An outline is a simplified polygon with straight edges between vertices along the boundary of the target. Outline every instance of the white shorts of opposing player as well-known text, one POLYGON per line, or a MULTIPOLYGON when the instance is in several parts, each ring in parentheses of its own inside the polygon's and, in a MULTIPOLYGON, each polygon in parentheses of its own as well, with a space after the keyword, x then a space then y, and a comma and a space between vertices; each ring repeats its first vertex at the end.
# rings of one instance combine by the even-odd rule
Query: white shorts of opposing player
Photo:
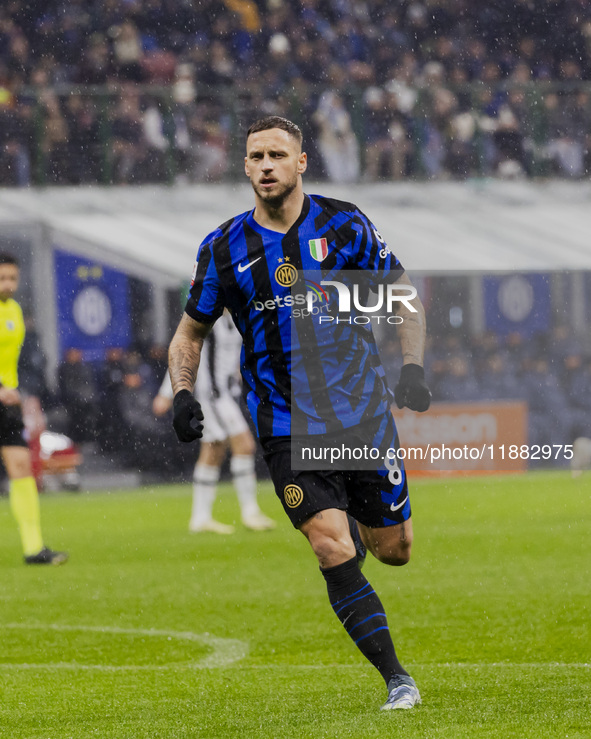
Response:
MULTIPOLYGON (((217 521, 213 518, 213 506, 220 475, 220 468, 199 463, 194 468, 192 510, 189 528, 191 532, 199 532, 208 531, 220 534, 229 534, 234 533, 234 527, 217 521)), ((233 455, 230 461, 230 469, 240 508, 242 522, 246 528, 259 531, 274 529, 276 524, 261 511, 257 501, 256 489, 257 483, 255 469, 255 460, 254 455, 233 455)))

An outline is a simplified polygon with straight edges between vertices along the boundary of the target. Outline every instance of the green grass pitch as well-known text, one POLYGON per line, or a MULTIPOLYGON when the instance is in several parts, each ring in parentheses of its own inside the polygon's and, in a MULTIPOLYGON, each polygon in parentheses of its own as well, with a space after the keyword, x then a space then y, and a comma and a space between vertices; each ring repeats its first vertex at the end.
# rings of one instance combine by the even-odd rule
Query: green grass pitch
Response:
MULTIPOLYGON (((292 530, 267 482, 261 484, 261 506, 281 523, 275 532, 253 533, 240 528, 234 537, 187 533, 190 486, 166 486, 108 493, 47 495, 41 501, 47 543, 70 550, 72 560, 62 568, 27 568, 22 564, 16 530, 6 499, 0 500, 0 737, 8 739, 153 739, 200 738, 281 739, 466 738, 591 737, 591 596, 591 473, 573 481, 564 471, 515 476, 412 482, 415 541, 412 562, 404 568, 388 568, 369 558, 364 571, 383 599, 399 655, 420 686, 424 703, 411 711, 379 712, 386 693, 380 677, 357 653, 328 605, 323 579, 303 537, 292 530)), ((237 505, 229 486, 223 486, 216 505, 217 516, 228 523, 236 519, 237 505)))

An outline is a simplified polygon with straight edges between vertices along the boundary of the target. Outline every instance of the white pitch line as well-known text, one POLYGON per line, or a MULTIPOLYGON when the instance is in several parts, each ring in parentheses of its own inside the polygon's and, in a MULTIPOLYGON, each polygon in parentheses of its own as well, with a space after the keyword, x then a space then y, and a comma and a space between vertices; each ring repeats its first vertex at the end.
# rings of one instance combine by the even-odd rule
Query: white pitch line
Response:
MULTIPOLYGON (((9 670, 40 670, 55 671, 59 670, 82 671, 102 671, 106 672, 127 671, 166 671, 200 669, 218 669, 226 667, 230 664, 206 664, 201 661, 194 663, 170 663, 166 665, 89 665, 74 663, 0 663, 0 669, 9 670)), ((553 669, 580 669, 587 670, 591 669, 591 664, 585 663, 517 663, 513 664, 499 663, 430 663, 420 664, 412 664, 413 669, 455 669, 507 668, 506 667, 521 669, 525 668, 536 669, 551 667, 553 669)), ((369 668, 364 665, 304 665, 282 664, 261 664, 257 665, 241 665, 241 671, 278 670, 285 672, 292 670, 310 671, 331 670, 356 670, 369 674, 369 668)))
MULTIPOLYGON (((521 669, 526 668, 539 669, 543 668, 562 669, 591 669, 591 663, 569 663, 549 662, 515 663, 491 663, 487 662, 471 663, 462 662, 454 663, 437 663, 433 662, 425 663, 413 663, 409 664, 412 669, 427 669, 431 668, 438 669, 444 668, 473 669, 487 668, 492 667, 496 669, 501 668, 512 668, 521 669)), ((281 664, 241 665, 241 670, 274 669, 289 670, 287 669, 318 670, 327 669, 331 670, 338 669, 346 670, 350 669, 371 672, 371 668, 363 664, 355 665, 351 664, 309 665, 281 664)))
POLYGON ((216 637, 208 633, 200 634, 167 630, 128 628, 119 627, 54 624, 38 624, 12 623, 10 624, 0 624, 0 629, 12 629, 75 632, 74 631, 110 634, 124 634, 151 637, 164 637, 177 640, 197 643, 212 649, 211 653, 196 662, 174 662, 162 665, 88 665, 76 663, 17 664, 11 663, 0 663, 0 668, 27 669, 58 669, 122 671, 182 669, 207 669, 225 667, 244 658, 248 653, 248 643, 239 640, 216 637))

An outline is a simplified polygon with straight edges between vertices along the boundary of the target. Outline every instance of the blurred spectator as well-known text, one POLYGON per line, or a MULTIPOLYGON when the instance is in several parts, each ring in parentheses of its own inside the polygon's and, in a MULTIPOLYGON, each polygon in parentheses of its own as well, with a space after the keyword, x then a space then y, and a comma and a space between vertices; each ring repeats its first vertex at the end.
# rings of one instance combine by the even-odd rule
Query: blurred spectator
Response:
POLYGON ((173 105, 172 110, 172 140, 174 167, 178 178, 187 181, 191 167, 191 146, 190 119, 195 110, 196 91, 194 65, 186 63, 178 64, 175 71, 175 78, 172 88, 173 105))
POLYGON ((513 373, 517 374, 524 365, 529 355, 528 346, 522 335, 518 332, 512 332, 506 336, 504 342, 509 368, 513 373))
POLYGON ((100 130, 100 123, 96 111, 95 102, 91 99, 86 99, 78 94, 71 94, 66 98, 64 114, 65 122, 68 130, 67 153, 67 161, 68 183, 75 184, 98 182, 102 180, 102 168, 101 153, 99 144, 100 130))
POLYGON ((125 427, 125 443, 121 450, 124 462, 131 466, 137 466, 143 469, 153 470, 168 464, 166 460, 169 455, 172 437, 169 420, 162 418, 156 418, 152 411, 152 400, 158 389, 159 383, 150 366, 136 350, 124 353, 123 366, 123 376, 118 395, 118 405, 119 423, 125 427))
POLYGON ((50 395, 46 380, 46 358, 41 348, 38 335, 35 329, 31 318, 25 318, 26 331, 25 340, 22 347, 18 367, 19 385, 27 394, 39 398, 42 405, 48 404, 50 395))
POLYGON ((481 173, 485 175, 493 175, 497 164, 497 152, 494 137, 497 126, 497 116, 500 103, 499 96, 495 95, 492 88, 487 86, 478 90, 473 99, 474 112, 476 119, 479 154, 479 164, 481 173))
POLYGON ((236 72, 235 65, 229 53, 229 50, 223 42, 219 40, 213 40, 209 48, 209 52, 199 74, 199 81, 209 88, 213 88, 217 86, 232 85, 234 78, 236 72))
POLYGON ((398 106, 403 113, 410 115, 413 111, 418 99, 417 84, 417 79, 419 67, 415 55, 410 52, 406 52, 402 57, 397 66, 391 68, 389 75, 389 81, 384 85, 386 92, 396 95, 398 106))
POLYGON ((32 66, 32 60, 29 40, 18 30, 14 29, 13 33, 8 36, 8 43, 6 63, 7 71, 22 82, 24 82, 30 77, 32 66))
POLYGON ((333 182, 344 183, 351 183, 357 181, 360 171, 359 145, 352 128, 351 119, 340 94, 334 90, 330 90, 323 93, 319 99, 318 106, 314 115, 314 120, 318 127, 318 146, 328 178, 333 182))
POLYGON ((551 329, 549 333, 544 337, 543 348, 549 356, 556 357, 561 359, 566 356, 579 354, 580 346, 578 339, 573 334, 572 328, 568 324, 560 323, 551 329))
POLYGON ((575 178, 581 177, 586 171, 585 160, 586 139, 591 128, 591 115, 588 92, 583 91, 566 91, 561 95, 552 92, 544 97, 544 104, 547 114, 547 155, 555 165, 555 171, 560 174, 575 178))
POLYGON ((102 450, 108 452, 116 452, 125 442, 125 433, 120 421, 119 410, 120 397, 124 374, 123 349, 116 347, 109 347, 105 353, 105 360, 98 368, 98 383, 100 403, 98 434, 98 440, 102 450))
POLYGON ((67 435, 75 442, 85 442, 94 440, 98 413, 98 390, 95 375, 91 364, 83 361, 83 353, 78 349, 71 348, 66 351, 65 356, 58 369, 58 381, 60 397, 60 401, 67 413, 68 423, 67 435))
POLYGON ((129 85, 123 91, 112 114, 111 125, 111 161, 113 182, 117 184, 130 183, 137 177, 144 159, 142 112, 140 106, 140 94, 129 85))
POLYGON ((126 19, 121 23, 108 29, 112 39, 113 59, 114 71, 120 80, 132 82, 143 82, 144 74, 141 63, 143 52, 140 33, 132 20, 126 19))
POLYGON ((448 363, 448 373, 438 382, 437 389, 437 400, 455 401, 462 402, 476 401, 480 400, 482 396, 481 389, 474 374, 470 364, 465 356, 458 354, 451 357, 448 363))
POLYGON ((159 376, 155 374, 153 365, 143 355, 138 349, 131 349, 123 352, 123 373, 122 384, 124 388, 131 388, 146 387, 149 393, 151 398, 155 395, 160 385, 159 376))
POLYGON ((531 368, 524 372, 521 378, 524 388, 524 396, 528 403, 529 444, 564 444, 567 438, 567 434, 571 419, 568 414, 568 403, 565 391, 562 387, 556 374, 551 371, 547 359, 542 357, 534 360, 531 364, 531 368))
POLYGON ((497 172, 501 177, 513 178, 525 175, 527 168, 525 149, 525 139, 527 127, 525 96, 523 90, 514 90, 509 93, 507 100, 499 107, 493 138, 497 153, 497 172))
POLYGON ((460 109, 451 117, 449 129, 449 140, 447 160, 448 168, 452 176, 463 178, 476 174, 477 170, 476 137, 476 124, 475 117, 472 111, 467 109, 460 109))
POLYGON ((101 449, 115 456, 125 465, 151 470, 171 470, 179 460, 178 445, 170 446, 174 439, 169 422, 154 418, 151 405, 153 396, 157 391, 159 384, 154 368, 162 363, 158 352, 148 361, 135 349, 124 351, 119 348, 109 348, 106 353, 105 360, 98 370, 101 411, 98 437, 101 449))
POLYGON ((43 107, 44 122, 41 148, 45 165, 44 169, 47 180, 51 183, 62 184, 68 181, 70 161, 68 154, 69 131, 67 123, 60 106, 59 98, 46 89, 40 96, 40 101, 43 107))
POLYGON ((190 145, 188 150, 190 179, 194 181, 218 181, 222 179, 227 170, 229 163, 228 152, 230 139, 227 120, 220 108, 215 102, 203 101, 196 105, 188 122, 188 132, 190 145))
POLYGON ((154 378, 162 378, 168 370, 168 350, 167 346, 155 344, 150 346, 147 353, 147 362, 154 378))
POLYGON ((489 355, 484 364, 484 370, 480 378, 480 398, 483 400, 509 400, 520 399, 522 396, 522 387, 520 382, 516 376, 509 370, 505 357, 499 352, 489 355))
POLYGON ((366 110, 365 137, 366 144, 365 163, 365 172, 364 176, 367 181, 375 181, 383 176, 395 180, 400 180, 407 172, 407 158, 412 148, 411 139, 411 122, 408 116, 400 110, 397 94, 392 92, 387 93, 381 88, 371 87, 366 90, 365 97, 366 110))
POLYGON ((298 76, 306 83, 315 85, 323 82, 324 73, 322 66, 318 64, 317 58, 315 52, 315 46, 310 41, 304 40, 296 46, 294 53, 294 61, 298 76))
POLYGON ((157 99, 150 96, 146 102, 142 117, 143 139, 146 150, 145 154, 142 158, 142 165, 141 180, 148 182, 165 182, 168 177, 168 153, 170 146, 170 142, 165 132, 166 125, 164 116, 157 99))
POLYGON ((266 81, 269 88, 275 95, 298 74, 298 70, 293 58, 291 43, 288 38, 284 33, 274 33, 269 41, 268 48, 269 60, 268 73, 266 77, 266 81))
POLYGON ((561 383, 565 390, 569 404, 569 419, 570 423, 569 434, 569 441, 579 436, 591 436, 591 361, 585 361, 580 353, 575 352, 564 355, 561 383))
POLYGON ((365 141, 366 145, 365 156, 365 173, 364 178, 368 181, 376 181, 382 170, 382 160, 389 143, 388 126, 385 102, 385 91, 378 87, 371 87, 366 90, 364 97, 365 107, 365 141))
POLYGON ((421 149, 421 161, 428 178, 439 178, 447 176, 448 154, 447 139, 451 134, 450 125, 451 119, 457 110, 457 99, 450 90, 442 87, 437 87, 430 94, 431 98, 429 111, 423 120, 423 131, 421 149))
POLYGON ((109 47, 107 40, 101 33, 96 32, 90 36, 88 44, 82 53, 81 59, 77 69, 73 76, 73 81, 88 85, 105 85, 108 81, 112 72, 111 61, 109 47))
POLYGON ((13 102, 9 97, 6 104, 0 104, 0 184, 4 185, 25 187, 31 184, 31 152, 34 140, 33 108, 28 102, 20 101, 13 102))

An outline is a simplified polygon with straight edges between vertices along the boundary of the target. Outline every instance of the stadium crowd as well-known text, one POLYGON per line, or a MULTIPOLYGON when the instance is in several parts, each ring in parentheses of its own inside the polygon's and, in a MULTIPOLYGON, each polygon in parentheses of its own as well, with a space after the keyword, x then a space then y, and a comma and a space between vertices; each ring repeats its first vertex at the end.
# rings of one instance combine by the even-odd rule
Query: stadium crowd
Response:
POLYGON ((7 0, 0 10, 0 183, 23 186, 33 183, 128 183, 218 180, 237 173, 242 155, 230 147, 231 133, 262 114, 278 113, 302 123, 313 175, 341 182, 382 179, 557 175, 577 178, 591 173, 591 5, 585 0, 498 0, 494 3, 475 3, 468 0, 296 0, 48 0, 41 5, 22 0, 7 0))
MULTIPOLYGON (((19 368, 21 385, 27 393, 40 397, 47 414, 50 429, 68 434, 76 443, 97 442, 100 448, 123 466, 143 469, 171 476, 191 467, 194 457, 186 455, 173 434, 169 418, 155 417, 151 402, 158 391, 167 366, 166 351, 157 345, 144 350, 111 348, 102 363, 86 363, 80 350, 70 349, 59 366, 59 381, 56 393, 49 392, 45 380, 45 362, 34 332, 29 329, 19 368)), ((535 341, 524 339, 518 332, 503 338, 491 331, 469 338, 454 334, 429 338, 425 360, 425 369, 435 401, 470 402, 502 400, 523 400, 529 404, 529 444, 570 444, 579 436, 591 436, 591 358, 583 353, 567 326, 560 326, 547 333, 539 334, 535 341)), ((400 370, 400 352, 396 342, 384 344, 380 351, 391 388, 395 386, 400 370)))
POLYGON ((87 362, 79 349, 67 349, 58 369, 57 387, 51 391, 46 380, 46 361, 33 328, 27 334, 19 366, 20 385, 26 394, 38 397, 47 418, 47 427, 51 431, 65 434, 77 444, 93 443, 115 464, 125 468, 140 469, 172 478, 192 467, 195 456, 176 442, 169 418, 154 416, 152 402, 159 389, 167 368, 167 352, 163 346, 151 346, 141 351, 135 348, 126 350, 116 347, 107 349, 103 362, 87 362))
MULTIPOLYGON (((435 401, 470 402, 509 400, 523 400, 528 404, 529 444, 559 444, 572 443, 579 436, 591 436, 591 357, 585 354, 568 326, 560 325, 550 331, 538 334, 534 340, 526 340, 519 332, 502 337, 493 332, 463 338, 456 334, 444 338, 432 337, 428 339, 428 348, 425 355, 425 370, 435 401)), ((398 346, 387 343, 383 352, 386 371, 391 383, 398 376, 400 360, 398 346)))

